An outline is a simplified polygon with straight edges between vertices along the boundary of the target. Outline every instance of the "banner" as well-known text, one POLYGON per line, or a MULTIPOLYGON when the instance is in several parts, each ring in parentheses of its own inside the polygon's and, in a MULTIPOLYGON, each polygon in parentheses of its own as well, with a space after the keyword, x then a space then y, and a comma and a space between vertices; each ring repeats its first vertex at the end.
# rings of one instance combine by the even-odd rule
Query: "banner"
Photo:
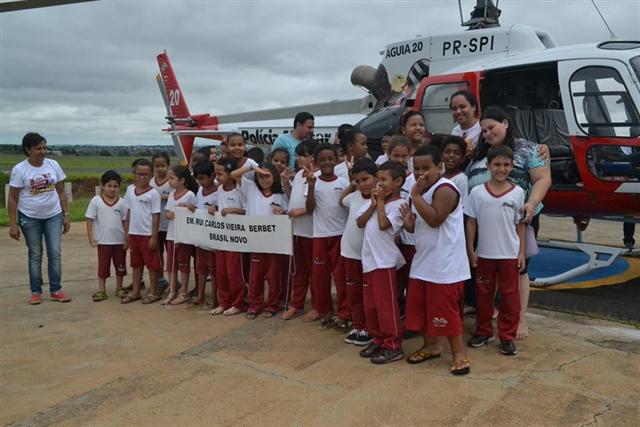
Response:
POLYGON ((271 253, 293 255, 293 244, 291 220, 285 215, 260 216, 230 215, 223 216, 218 213, 211 215, 200 209, 192 213, 187 208, 176 208, 174 224, 175 242, 191 244, 207 249, 213 249, 238 252, 271 253))

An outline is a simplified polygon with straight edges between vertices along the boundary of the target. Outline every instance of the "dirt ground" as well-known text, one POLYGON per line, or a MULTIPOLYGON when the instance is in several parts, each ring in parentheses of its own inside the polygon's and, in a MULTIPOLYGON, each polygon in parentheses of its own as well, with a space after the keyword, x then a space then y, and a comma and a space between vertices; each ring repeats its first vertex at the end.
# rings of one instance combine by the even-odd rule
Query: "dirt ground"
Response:
MULTIPOLYGON (((640 331, 630 326, 542 310, 531 310, 528 316, 532 335, 519 345, 518 356, 501 357, 496 344, 470 351, 472 374, 458 379, 448 374, 449 355, 413 367, 403 361, 378 367, 359 357, 356 348, 343 342, 341 338, 298 319, 286 322, 279 319, 214 318, 205 310, 176 307, 121 305, 113 295, 113 281, 108 281, 110 300, 98 304, 89 300, 96 287, 94 250, 87 245, 83 223, 73 223, 71 233, 63 239, 64 289, 75 298, 68 305, 46 301, 41 306, 29 306, 26 247, 8 239, 8 229, 0 229, 0 332, 0 424, 26 426, 265 425, 269 426, 410 425, 637 426, 640 418, 640 331)), ((585 239, 618 245, 622 236, 621 224, 602 223, 586 233, 585 239)), ((542 236, 571 239, 575 236, 569 220, 543 219, 542 236)), ((420 346, 420 337, 404 341, 405 354, 420 346)), ((468 318, 466 329, 474 322, 468 318)))

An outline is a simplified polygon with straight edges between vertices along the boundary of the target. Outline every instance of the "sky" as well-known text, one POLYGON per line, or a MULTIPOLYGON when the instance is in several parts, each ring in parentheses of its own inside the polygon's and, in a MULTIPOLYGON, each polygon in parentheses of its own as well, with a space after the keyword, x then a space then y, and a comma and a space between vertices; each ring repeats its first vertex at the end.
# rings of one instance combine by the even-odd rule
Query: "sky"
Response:
MULTIPOLYGON (((0 14, 0 144, 19 144, 24 133, 34 130, 46 137, 50 145, 61 144, 131 145, 150 144, 171 144, 170 137, 163 133, 165 109, 155 81, 158 70, 155 55, 167 50, 191 113, 222 114, 361 97, 366 93, 350 84, 350 72, 359 64, 377 65, 380 60, 379 52, 387 44, 421 35, 461 32, 457 1, 259 1, 102 1, 0 14)), ((547 30, 560 45, 607 40, 609 34, 590 1, 501 0, 501 25, 524 24, 547 30)), ((640 0, 598 0, 597 4, 617 36, 624 39, 640 39, 636 18, 640 15, 640 0)), ((463 0, 462 5, 465 20, 475 4, 475 0, 463 0)))

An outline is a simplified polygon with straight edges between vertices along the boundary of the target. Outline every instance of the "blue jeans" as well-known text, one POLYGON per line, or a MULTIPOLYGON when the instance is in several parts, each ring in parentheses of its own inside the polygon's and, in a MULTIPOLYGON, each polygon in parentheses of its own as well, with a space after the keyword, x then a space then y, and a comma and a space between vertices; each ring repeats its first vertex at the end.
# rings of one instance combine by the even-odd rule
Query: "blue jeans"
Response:
POLYGON ((61 240, 63 225, 63 214, 61 213, 46 219, 31 218, 18 211, 18 222, 27 245, 28 249, 28 259, 29 279, 31 292, 41 294, 43 282, 42 273, 42 259, 43 255, 42 238, 44 236, 47 251, 48 267, 49 288, 51 293, 57 293, 61 288, 61 240))

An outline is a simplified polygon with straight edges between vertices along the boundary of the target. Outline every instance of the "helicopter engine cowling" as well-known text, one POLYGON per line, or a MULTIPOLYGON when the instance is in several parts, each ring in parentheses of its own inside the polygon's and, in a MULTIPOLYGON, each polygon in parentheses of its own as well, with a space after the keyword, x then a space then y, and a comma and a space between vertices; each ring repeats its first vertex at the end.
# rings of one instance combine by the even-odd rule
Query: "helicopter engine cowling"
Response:
POLYGON ((376 70, 372 66, 366 65, 362 65, 355 67, 351 74, 351 81, 354 86, 362 87, 375 97, 376 101, 376 105, 374 108, 381 105, 391 97, 392 93, 390 84, 388 74, 384 65, 380 64, 376 70))

